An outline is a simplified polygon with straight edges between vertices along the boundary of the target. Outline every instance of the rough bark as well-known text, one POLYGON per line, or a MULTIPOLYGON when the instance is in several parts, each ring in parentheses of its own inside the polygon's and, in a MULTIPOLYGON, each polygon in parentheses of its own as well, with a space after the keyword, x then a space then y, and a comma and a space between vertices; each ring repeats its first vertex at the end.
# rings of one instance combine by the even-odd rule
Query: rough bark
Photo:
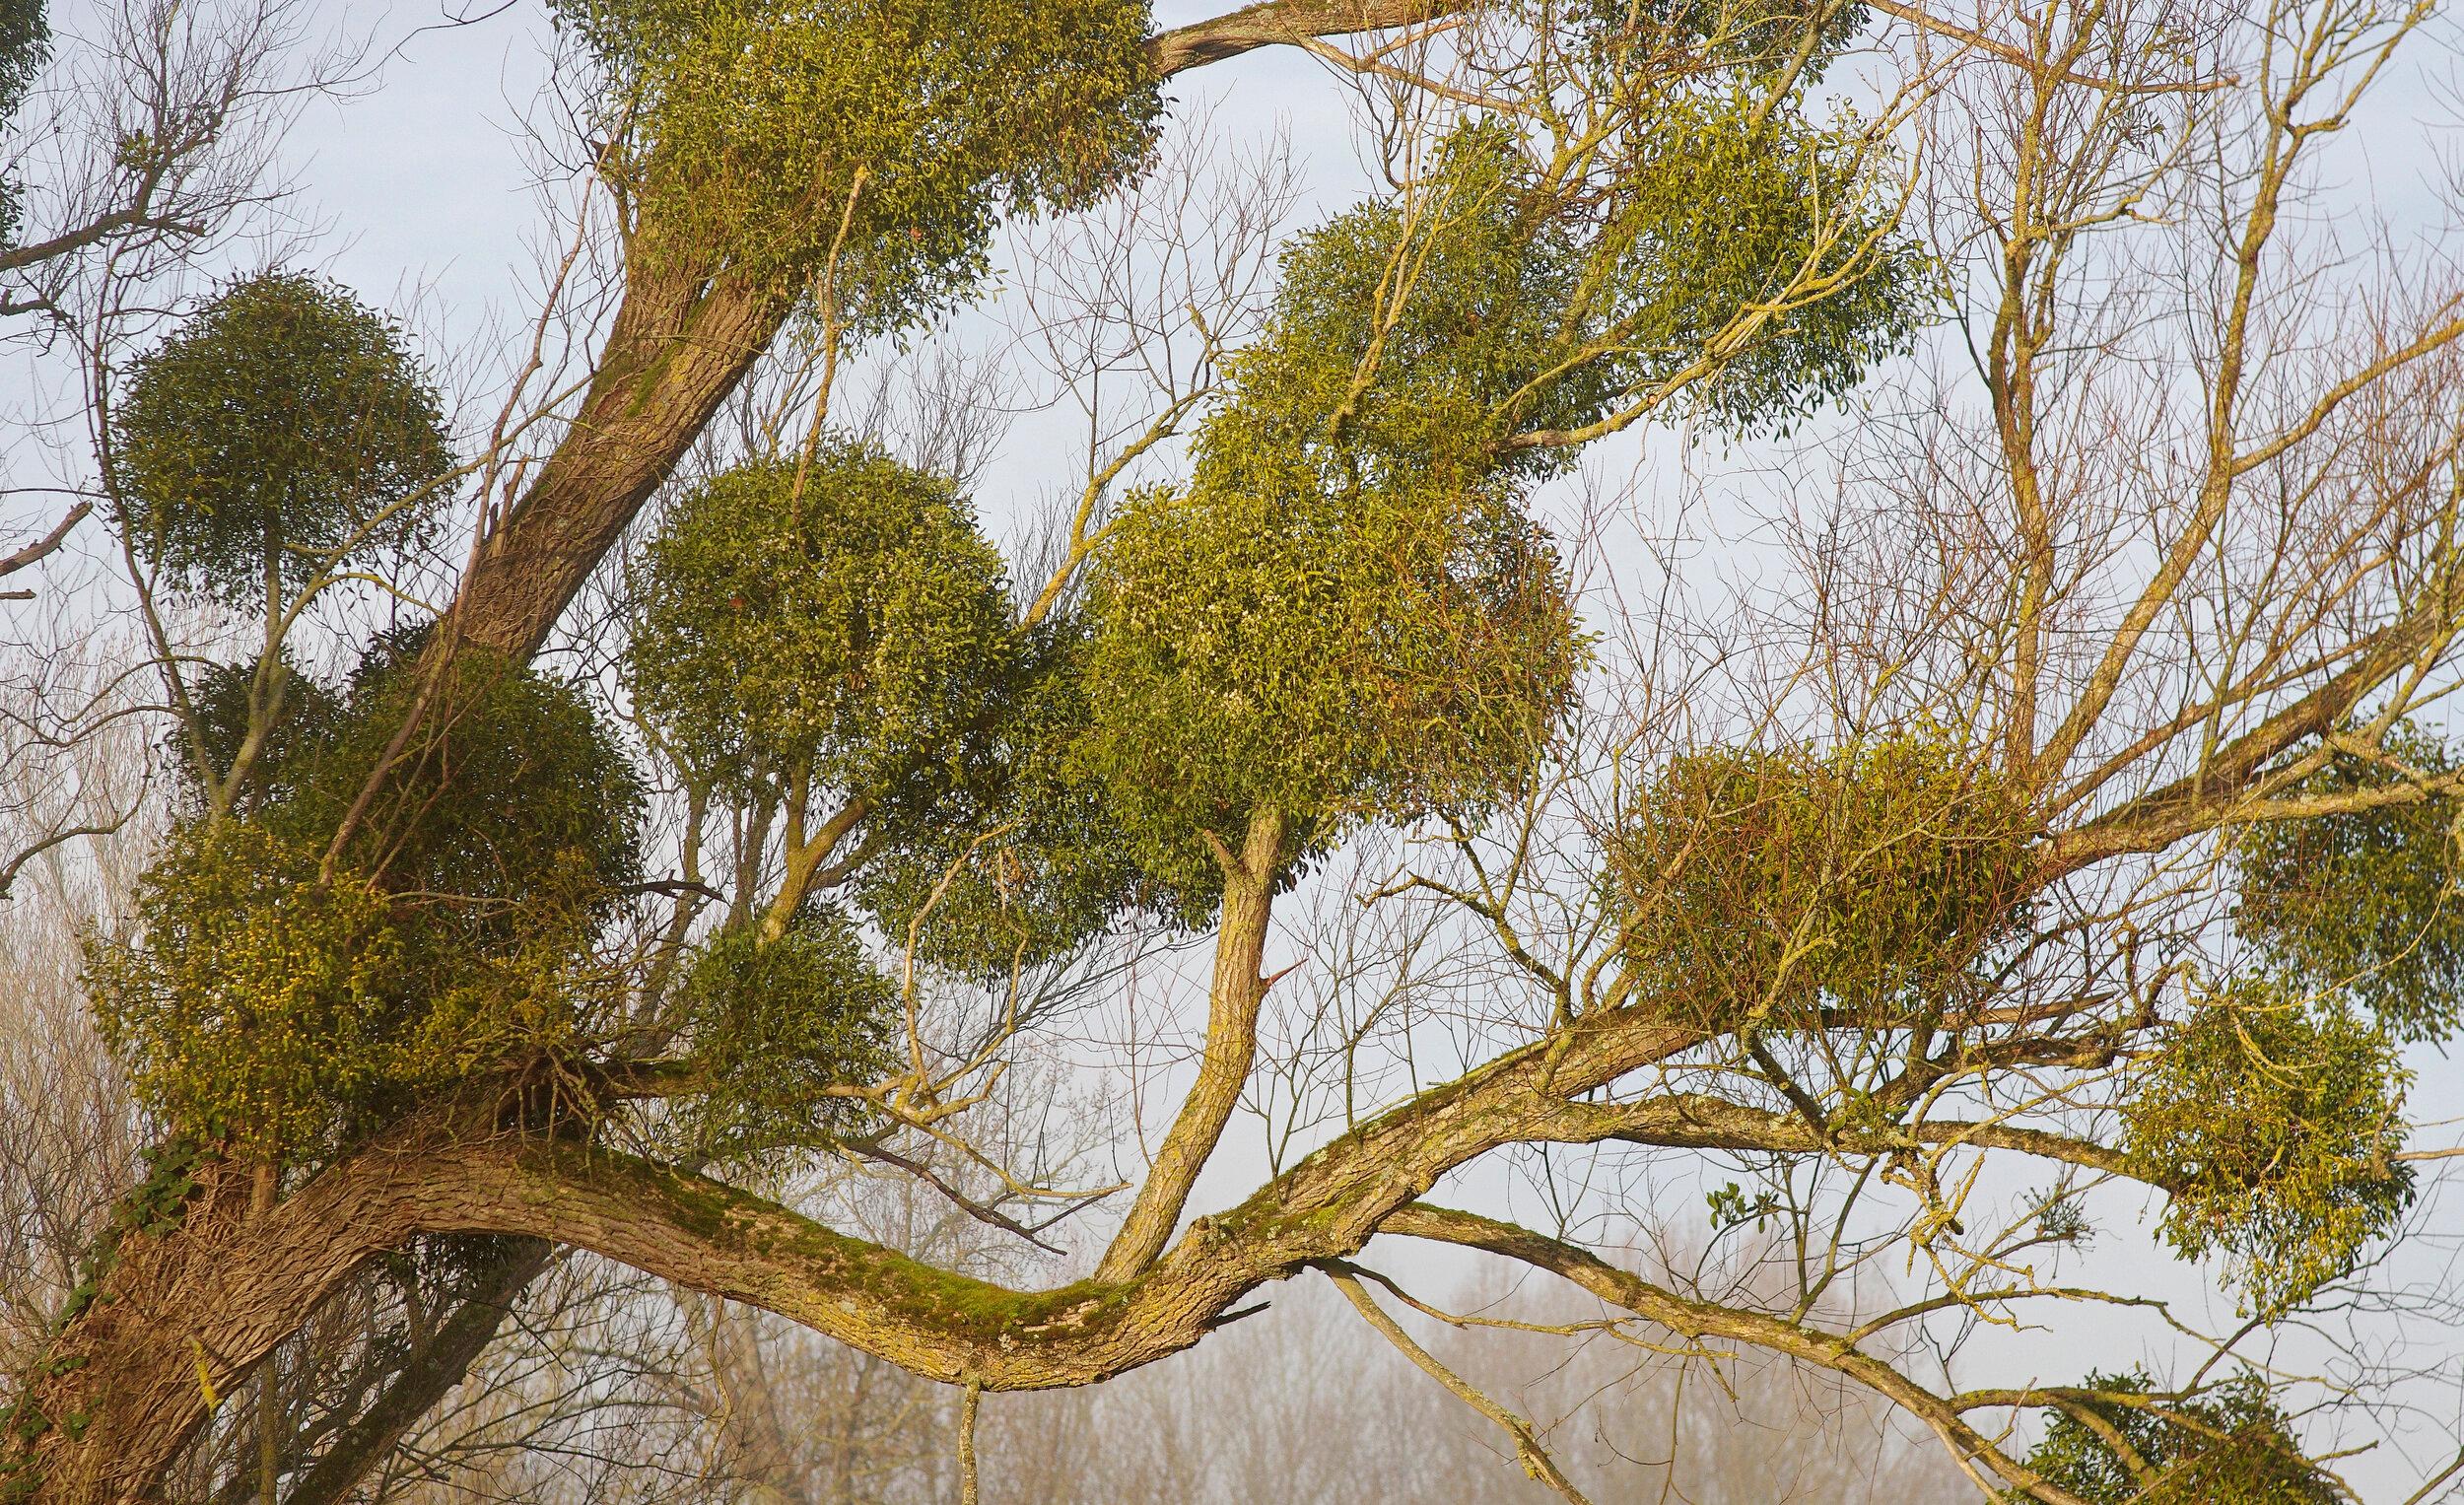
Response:
POLYGON ((1295 44, 1310 38, 1395 29, 1464 9, 1461 0, 1270 0, 1161 34, 1147 43, 1147 57, 1160 77, 1237 56, 1266 46, 1295 44))
POLYGON ((572 1139, 482 1129, 487 1116, 433 1111, 316 1177, 263 1213, 249 1216, 244 1175, 210 1165, 180 1226, 160 1236, 131 1234, 96 1304, 64 1332, 56 1364, 27 1394, 34 1413, 83 1422, 44 1429, 19 1472, 36 1501, 140 1500, 220 1398, 365 1263, 427 1232, 527 1235, 589 1250, 688 1288, 762 1307, 930 1379, 1005 1391, 1093 1384, 1197 1343, 1246 1292, 1320 1260, 1356 1253, 1386 1214, 1423 1195, 1446 1170, 1506 1143, 1570 1134, 1602 1138, 1619 1126, 1598 1115, 1567 1118, 1568 1098, 1699 1042, 1700 1034, 1623 1012, 1580 1025, 1568 1040, 1527 1048, 1400 1107, 1330 1144, 1221 1217, 1198 1217, 1170 1252, 1134 1279, 1025 1292, 936 1268, 720 1184, 572 1139))
POLYGON ((674 276, 632 275, 590 383, 571 428, 507 518, 484 543, 456 598, 453 618, 458 636, 518 659, 529 657, 639 511, 775 336, 793 303, 781 289, 722 276, 705 285, 674 276))

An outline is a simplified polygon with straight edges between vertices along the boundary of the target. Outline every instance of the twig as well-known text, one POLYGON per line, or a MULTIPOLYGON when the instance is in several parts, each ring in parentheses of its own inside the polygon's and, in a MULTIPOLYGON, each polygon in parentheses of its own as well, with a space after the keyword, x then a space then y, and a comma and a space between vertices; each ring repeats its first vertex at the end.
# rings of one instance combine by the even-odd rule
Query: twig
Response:
POLYGON ((1565 1476, 1540 1443, 1532 1424, 1461 1378, 1419 1344, 1373 1300, 1347 1265, 1330 1261, 1322 1269, 1367 1322, 1418 1367, 1509 1434, 1527 1474, 1576 1505, 1592 1505, 1585 1495, 1565 1476))

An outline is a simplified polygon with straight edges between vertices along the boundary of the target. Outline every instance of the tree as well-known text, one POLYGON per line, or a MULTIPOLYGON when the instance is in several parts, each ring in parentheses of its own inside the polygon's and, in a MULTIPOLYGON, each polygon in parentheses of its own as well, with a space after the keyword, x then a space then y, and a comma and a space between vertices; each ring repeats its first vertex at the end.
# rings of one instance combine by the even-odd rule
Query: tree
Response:
POLYGON ((2073 1505, 2125 1488, 2239 1464, 2246 1433, 2292 1498, 2320 1489, 2269 1395, 2135 1379, 1962 1389, 1913 1359, 1925 1323, 2096 1298, 2054 1275, 2119 1181, 2163 1193, 2162 1236, 2235 1286, 2250 1317, 2201 1367, 2362 1271, 2414 1196, 2398 1044, 2448 1038, 2455 763, 2431 730, 2458 626, 2458 288, 2409 268, 2327 312, 2286 208, 2422 12, 2057 5, 1992 36, 1897 5, 1912 81, 1864 114, 1823 112, 1816 85, 1873 21, 1856 5, 1257 7, 1153 37, 1135 3, 574 0, 555 9, 587 81, 589 157, 621 248, 620 295, 571 400, 505 416, 460 463, 402 340, 337 291, 280 277, 230 291, 135 369, 103 457, 188 776, 129 927, 90 951, 93 999, 166 1134, 12 1402, 6 1489, 27 1500, 140 1498, 241 1378, 373 1264, 470 1236, 570 1246, 793 1322, 963 1395, 962 1460, 982 1393, 1090 1386, 1202 1342, 1277 1280, 1323 1273, 1379 1335, 1490 1421, 1536 1480, 1582 1498, 1536 1426, 1415 1342, 1362 1255, 1378 1236, 1450 1244, 1560 1277, 1666 1345, 1744 1344, 1868 1388, 1929 1428, 1987 1491, 2073 1505), (832 425, 839 362, 980 290, 995 227, 1099 205, 1149 159, 1175 72, 1280 41, 1340 62, 1381 109, 1386 189, 1290 239, 1248 340, 1205 339, 1204 377, 1090 469, 1040 578, 1014 580, 962 486, 832 425), (1109 1195, 982 1151, 965 1128, 1023 1045, 1131 983, 1154 937, 1212 937, 1201 1035, 1174 1112, 1090 1273, 1058 1287, 939 1266, 761 1194, 829 1156, 898 1168, 1021 1241, 1109 1195), (1665 422, 1761 445, 1854 389, 1943 313, 1965 318, 1983 388, 1850 435, 1867 478, 1775 528, 1811 584, 1801 604, 1690 615, 1657 656, 1575 588, 1586 540, 1542 520, 1585 446, 1665 422), (1429 1198, 1474 1161, 1607 1147, 1737 1169, 1704 1202, 1717 1239, 1776 1228, 1793 1284, 1646 1277, 1582 1237, 1585 1206, 1543 1230, 1429 1198), (318 673, 299 624, 397 523, 431 505, 476 529, 448 603, 409 631, 344 633, 318 673), (1315 904, 1399 926, 1278 1048, 1276 933, 1315 904), (1247 1097, 1288 1082, 1291 1154, 1235 1205, 1189 1216, 1247 1097), (610 595, 612 697, 536 662, 586 588, 610 595), (312 398, 321 443, 294 463, 273 404, 202 423, 240 370, 312 398), (1432 1006, 1455 1012, 1462 1068, 1433 1085, 1377 1064, 1432 1006), (1889 1250, 1931 1283, 1850 1323, 1824 1302, 1889 1250), (180 610, 261 605, 242 658, 200 669, 180 610), (263 341, 268 370, 215 358, 262 297, 330 336, 263 341), (750 376, 789 390, 730 452, 706 437, 750 376), (2018 1160, 2051 1174, 1996 1210, 1984 1168, 2018 1160), (2055 1413, 2033 1455, 1979 1413, 2055 1413), (2367 907, 2323 898, 2322 874, 2371 886, 2367 907), (992 1192, 941 1173, 925 1149, 957 1152, 992 1192), (533 464, 509 437, 553 422, 533 464))

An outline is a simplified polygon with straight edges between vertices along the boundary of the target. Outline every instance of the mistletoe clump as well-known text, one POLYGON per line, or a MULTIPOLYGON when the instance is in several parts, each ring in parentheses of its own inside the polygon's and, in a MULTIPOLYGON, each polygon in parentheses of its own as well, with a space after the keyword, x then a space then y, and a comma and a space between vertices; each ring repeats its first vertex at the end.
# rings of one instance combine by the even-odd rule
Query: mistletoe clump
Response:
POLYGON ((792 457, 747 463, 691 490, 663 518, 635 575, 639 608, 631 649, 632 681, 641 704, 668 743, 693 767, 737 788, 767 780, 836 789, 878 803, 898 798, 910 784, 943 785, 1017 653, 1002 563, 954 486, 859 443, 824 443, 808 461, 792 457))
POLYGON ((199 823, 180 829, 139 885, 133 941, 92 946, 86 979, 104 1037, 130 1065, 139 1095, 171 1122, 196 1132, 231 1135, 254 1158, 274 1159, 326 1146, 340 1118, 401 1072, 388 1025, 410 981, 402 939, 384 895, 361 873, 319 874, 317 853, 249 823, 199 823))
POLYGON ((1523 785, 1570 704, 1585 650, 1554 546, 1518 504, 1523 484, 1551 465, 1493 447, 1517 394, 1545 369, 1547 297, 1569 270, 1545 250, 1511 184, 1512 157, 1500 140, 1472 135, 1451 150, 1425 216, 1380 201, 1338 217, 1294 248, 1265 338, 1231 364, 1228 399, 1200 427, 1191 482, 1134 497, 1112 525, 1091 583, 1088 680, 1095 727, 1084 754, 1159 871, 1210 870, 1206 833, 1232 840, 1257 810, 1280 810, 1320 845, 1348 823, 1483 807, 1523 785), (1399 261, 1416 268, 1407 286, 1394 277, 1399 261))
POLYGON ((843 917, 819 910, 802 916, 780 936, 766 940, 750 929, 729 930, 713 940, 699 955, 681 991, 697 1092, 679 1107, 689 1135, 706 1153, 728 1158, 754 1158, 827 1143, 862 1119, 863 1100, 835 1091, 870 1081, 887 1069, 900 992, 867 958, 860 940, 843 917))
MULTIPOLYGON (((2073 1407, 2061 1410, 2025 1461, 2032 1471, 2092 1505, 2199 1505, 2229 1500, 2239 1505, 2336 1505, 2347 1496, 2303 1455, 2281 1408, 2258 1379, 2244 1376, 2188 1399, 2156 1398, 2147 1374, 2088 1375, 2073 1407)), ((2002 1497, 2014 1505, 2035 1499, 2023 1490, 2002 1497)))
POLYGON ((2018 932, 2029 864, 2027 821, 2007 784, 1954 737, 1921 732, 1834 748, 1716 749, 1675 758, 1647 785, 1610 848, 1609 879, 1623 913, 1621 932, 1636 989, 1677 1015, 1712 1027, 1801 1022, 1816 1009, 1835 1008, 1866 1024, 1941 1017, 1962 999, 1974 963, 2018 932))
POLYGON ((2442 791, 2459 765, 2443 743, 2417 727, 2401 723, 2389 731, 2380 757, 2332 752, 2321 769, 2283 791, 2288 800, 2348 800, 2350 808, 2298 820, 2261 822, 2236 835, 2228 845, 2238 879, 2234 930, 2276 969, 2311 988, 2342 992, 2367 1008, 2398 1041, 2443 1041, 2452 1033, 2464 986, 2464 862, 2459 861, 2456 798, 2442 791))
POLYGON ((2222 1256, 2231 1263, 2251 1309, 2273 1317, 2353 1269, 2367 1243, 2385 1232, 2412 1202, 2414 1177, 2393 1155, 2401 1148, 2405 1072, 2386 1034, 2337 1001, 2254 979, 2211 999, 2135 1071, 2124 1106, 2128 1148, 2150 1183, 2171 1189, 2160 1234, 2185 1257, 2222 1256))
POLYGON ((1104 793, 1076 759, 1089 722, 1083 628, 1065 619, 1019 627, 1001 560, 954 484, 853 441, 824 441, 809 454, 744 463, 688 492, 664 516, 633 577, 639 605, 629 658, 637 701, 667 746, 714 787, 807 807, 861 811, 842 848, 861 854, 850 894, 893 941, 931 966, 988 979, 1065 953, 1128 910, 1202 916, 1204 902, 1162 892, 1132 861, 1104 793))
POLYGON ((230 604, 279 609, 280 602, 347 565, 413 541, 453 463, 438 396, 395 322, 361 304, 344 288, 305 274, 270 271, 230 286, 159 348, 136 362, 112 417, 108 495, 119 526, 143 558, 185 592, 230 604))
POLYGON ((1123 814, 1085 755, 1096 726, 1088 677, 1089 636, 1084 619, 1061 616, 1021 633, 998 694, 966 756, 965 777, 944 791, 934 806, 936 817, 887 823, 874 856, 855 882, 855 898, 895 945, 945 971, 1005 987, 1026 971, 1063 958, 1118 922, 1193 929, 1205 924, 1221 888, 1213 867, 1162 868, 1125 832, 1123 814))
POLYGON ((280 721, 245 799, 232 812, 183 821, 142 883, 129 932, 89 943, 88 986, 107 1034, 134 1064, 140 1093, 178 1128, 229 1141, 254 1158, 307 1161, 331 1152, 402 1106, 413 1092, 577 1043, 613 996, 590 953, 596 933, 639 872, 639 784, 613 737, 574 688, 472 649, 445 660, 420 654, 414 638, 378 647, 348 690, 301 695, 302 714, 280 721))
POLYGON ((734 273, 792 288, 826 271, 838 316, 856 329, 890 329, 971 286, 986 272, 989 238, 1002 217, 1082 206, 1145 160, 1161 104, 1143 51, 1149 11, 1137 0, 554 0, 553 9, 595 58, 603 75, 602 122, 615 146, 600 166, 633 208, 632 254, 654 266, 706 265, 719 253, 734 273))

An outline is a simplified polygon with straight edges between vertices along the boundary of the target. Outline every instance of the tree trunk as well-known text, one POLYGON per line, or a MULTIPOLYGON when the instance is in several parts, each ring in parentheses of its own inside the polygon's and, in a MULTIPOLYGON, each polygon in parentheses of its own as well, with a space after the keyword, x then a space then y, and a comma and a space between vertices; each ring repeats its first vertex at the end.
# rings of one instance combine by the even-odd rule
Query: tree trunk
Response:
POLYGON ((529 658, 630 521, 775 336, 793 304, 787 292, 722 274, 704 284, 680 274, 629 276, 625 296, 574 424, 503 524, 486 540, 454 602, 457 635, 519 660, 529 658))

